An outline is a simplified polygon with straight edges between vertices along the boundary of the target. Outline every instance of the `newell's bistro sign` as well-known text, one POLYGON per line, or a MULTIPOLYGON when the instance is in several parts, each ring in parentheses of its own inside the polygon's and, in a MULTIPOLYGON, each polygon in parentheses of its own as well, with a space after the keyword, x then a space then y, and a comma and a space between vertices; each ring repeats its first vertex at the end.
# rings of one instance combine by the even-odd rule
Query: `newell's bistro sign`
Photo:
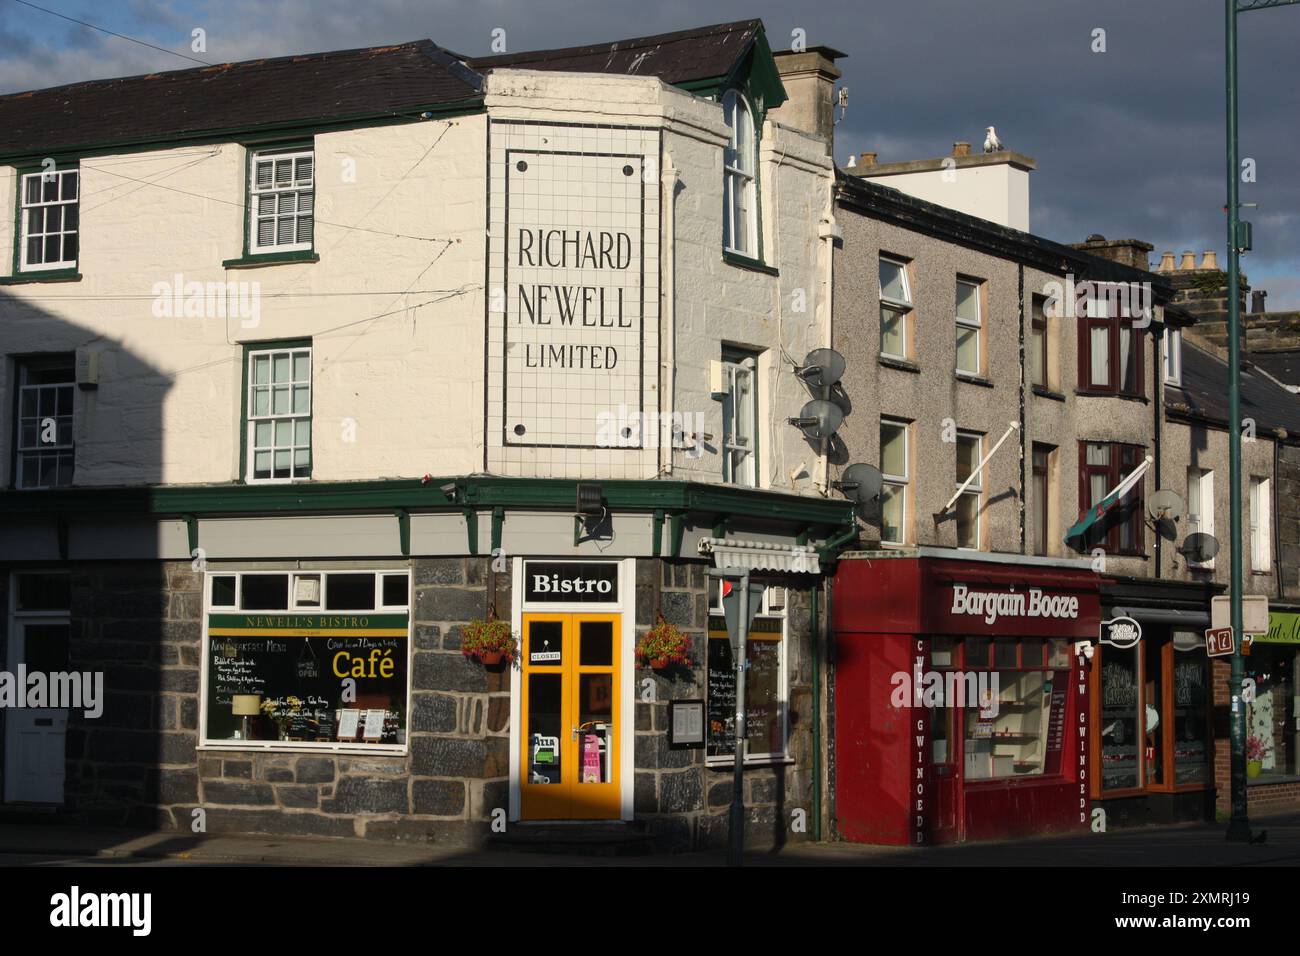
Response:
POLYGON ((530 603, 614 603, 618 601, 618 564, 587 562, 525 562, 525 600, 530 603))
MULTIPOLYGON (((622 421, 642 411, 645 397, 642 356, 646 258, 643 224, 646 157, 632 153, 576 152, 547 149, 507 149, 505 153, 505 214, 502 277, 503 442, 508 445, 592 448, 612 444, 597 428, 602 412, 622 421)), ((638 436, 625 447, 641 445, 638 436)))

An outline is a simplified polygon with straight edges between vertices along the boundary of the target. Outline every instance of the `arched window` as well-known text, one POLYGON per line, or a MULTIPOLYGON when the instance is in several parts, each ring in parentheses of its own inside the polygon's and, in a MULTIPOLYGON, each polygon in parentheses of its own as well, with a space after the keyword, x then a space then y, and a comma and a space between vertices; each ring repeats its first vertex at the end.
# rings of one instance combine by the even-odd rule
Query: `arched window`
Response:
POLYGON ((724 250, 752 258, 758 258, 757 226, 758 208, 756 176, 757 168, 757 146, 753 113, 745 98, 734 88, 725 94, 722 101, 725 121, 730 130, 730 138, 724 154, 724 250))

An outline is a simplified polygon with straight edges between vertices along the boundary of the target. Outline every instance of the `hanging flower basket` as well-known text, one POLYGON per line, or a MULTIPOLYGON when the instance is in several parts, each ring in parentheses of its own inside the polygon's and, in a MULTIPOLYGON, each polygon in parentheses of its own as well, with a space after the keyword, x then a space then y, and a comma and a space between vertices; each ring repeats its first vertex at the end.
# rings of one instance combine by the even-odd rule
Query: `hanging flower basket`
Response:
POLYGON ((518 644, 507 622, 492 618, 486 620, 472 620, 461 629, 461 649, 464 656, 477 660, 485 666, 494 666, 514 660, 518 644))
POLYGON ((665 670, 676 667, 689 668, 694 665, 690 654, 690 638, 676 626, 665 621, 660 617, 658 623, 639 638, 636 647, 636 654, 638 666, 643 668, 648 667, 658 670, 665 670))

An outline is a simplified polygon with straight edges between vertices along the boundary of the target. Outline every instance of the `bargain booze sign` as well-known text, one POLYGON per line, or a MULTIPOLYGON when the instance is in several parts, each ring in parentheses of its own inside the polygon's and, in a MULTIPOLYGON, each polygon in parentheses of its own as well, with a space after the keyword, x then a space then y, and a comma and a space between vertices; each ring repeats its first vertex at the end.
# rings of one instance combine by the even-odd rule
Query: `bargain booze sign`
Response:
POLYGON ((1099 602, 1097 592, 1030 585, 1001 587, 974 583, 951 582, 931 606, 929 614, 932 630, 942 633, 1061 636, 1068 637, 1095 637, 1099 621, 1099 602))

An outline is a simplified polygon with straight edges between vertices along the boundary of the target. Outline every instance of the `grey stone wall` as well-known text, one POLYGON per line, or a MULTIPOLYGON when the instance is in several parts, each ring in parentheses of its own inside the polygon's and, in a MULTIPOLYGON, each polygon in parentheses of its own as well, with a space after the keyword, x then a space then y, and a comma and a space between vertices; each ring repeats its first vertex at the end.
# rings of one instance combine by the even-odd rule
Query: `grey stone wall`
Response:
POLYGON ((1281 597, 1294 599, 1300 596, 1300 449, 1290 444, 1279 444, 1279 454, 1277 468, 1277 485, 1275 491, 1277 530, 1279 551, 1276 570, 1280 577, 1281 597))
MULTIPOLYGON (((637 636, 655 624, 656 599, 665 619, 691 635, 694 669, 665 673, 639 668, 632 683, 637 697, 636 709, 634 815, 665 848, 678 850, 726 847, 728 838, 728 817, 732 792, 732 767, 707 767, 704 750, 672 750, 668 744, 669 700, 706 698, 707 583, 706 564, 644 560, 637 565, 637 636), (644 700, 643 681, 653 680, 653 701, 644 700)), ((809 591, 795 589, 797 582, 773 581, 791 585, 788 595, 790 621, 787 657, 791 738, 788 748, 795 764, 748 768, 744 774, 746 845, 771 846, 808 838, 808 833, 791 832, 792 810, 804 809, 811 829, 811 734, 813 721, 809 591)))

